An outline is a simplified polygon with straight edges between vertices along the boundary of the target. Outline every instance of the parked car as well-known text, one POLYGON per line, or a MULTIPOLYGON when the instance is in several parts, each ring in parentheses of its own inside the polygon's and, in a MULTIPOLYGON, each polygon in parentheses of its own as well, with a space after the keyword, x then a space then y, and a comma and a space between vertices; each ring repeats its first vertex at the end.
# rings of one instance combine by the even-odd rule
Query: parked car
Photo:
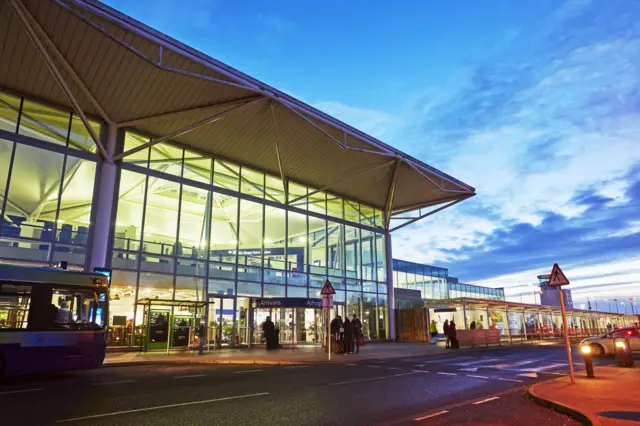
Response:
POLYGON ((621 327, 611 331, 602 336, 587 338, 580 342, 580 346, 588 345, 591 349, 592 356, 602 356, 615 355, 614 339, 619 338, 628 338, 632 352, 640 352, 640 327, 621 327))

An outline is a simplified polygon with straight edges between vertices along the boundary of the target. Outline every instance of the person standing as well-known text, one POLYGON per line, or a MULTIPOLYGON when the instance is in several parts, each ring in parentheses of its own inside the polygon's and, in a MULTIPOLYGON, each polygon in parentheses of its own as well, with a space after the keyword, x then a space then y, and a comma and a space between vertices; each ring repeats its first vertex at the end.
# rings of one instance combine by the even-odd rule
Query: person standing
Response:
POLYGON ((353 339, 354 339, 353 326, 351 322, 348 317, 346 317, 343 325, 344 329, 344 336, 345 354, 353 354, 353 348, 354 344, 353 339))
POLYGON ((362 324, 355 314, 354 316, 353 314, 353 318, 351 322, 354 332, 354 338, 356 354, 359 354, 360 343, 363 336, 362 331, 362 324))
POLYGON ((449 325, 449 330, 450 348, 455 349, 459 349, 459 343, 457 339, 457 332, 455 322, 454 323, 453 319, 449 325))
POLYGON ((450 348, 449 326, 449 322, 448 319, 444 321, 443 328, 443 332, 445 336, 446 340, 445 348, 450 348))
POLYGON ((268 316, 262 326, 264 336, 266 343, 266 350, 270 350, 274 348, 275 332, 275 328, 274 324, 271 320, 271 316, 268 316))
POLYGON ((336 316, 330 323, 331 338, 333 341, 333 345, 332 350, 336 353, 341 352, 339 347, 341 330, 343 329, 343 324, 342 320, 340 316, 336 316))

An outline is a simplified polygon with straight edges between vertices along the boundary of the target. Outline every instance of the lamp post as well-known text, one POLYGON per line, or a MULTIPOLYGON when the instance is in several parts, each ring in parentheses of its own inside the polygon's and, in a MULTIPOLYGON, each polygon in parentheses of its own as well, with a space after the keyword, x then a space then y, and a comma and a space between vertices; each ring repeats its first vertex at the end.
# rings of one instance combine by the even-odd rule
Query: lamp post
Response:
POLYGON ((624 302, 620 302, 621 304, 624 308, 624 314, 628 313, 626 311, 626 309, 627 311, 626 306, 624 302))
POLYGON ((609 312, 612 312, 611 305, 611 301, 608 299, 603 299, 609 303, 609 312))
POLYGON ((615 299, 614 300, 616 308, 616 312, 618 315, 619 311, 617 300, 618 300, 617 298, 615 299))
POLYGON ((635 315, 635 311, 634 307, 635 303, 635 298, 629 298, 629 299, 631 306, 632 311, 632 315, 635 315))

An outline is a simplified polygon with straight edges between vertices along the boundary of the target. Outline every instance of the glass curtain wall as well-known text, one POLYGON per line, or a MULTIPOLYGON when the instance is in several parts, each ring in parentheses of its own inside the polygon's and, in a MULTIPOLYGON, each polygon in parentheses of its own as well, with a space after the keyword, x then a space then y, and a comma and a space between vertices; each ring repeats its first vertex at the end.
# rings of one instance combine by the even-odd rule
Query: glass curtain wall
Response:
MULTIPOLYGON (((213 297, 225 299, 224 315, 229 307, 247 309, 251 297, 318 297, 325 280, 330 279, 336 289, 335 303, 348 306, 348 314, 362 316, 367 338, 387 338, 388 318, 384 239, 381 221, 376 219, 380 211, 289 181, 289 206, 285 203, 283 183, 280 179, 240 165, 206 156, 163 142, 125 158, 120 175, 112 266, 117 271, 119 292, 137 288, 133 300, 147 299, 206 300, 213 297), (232 303, 236 296, 242 297, 242 303, 232 303), (148 168, 155 171, 154 176, 147 173, 148 168)), ((149 142, 149 138, 127 131, 124 142, 125 151, 149 142)), ((135 319, 129 317, 134 310, 130 306, 125 323, 133 321, 140 327, 143 321, 140 309, 135 319)), ((237 311, 234 317, 243 318, 237 311)))
MULTIPOLYGON (((87 248, 90 229, 97 160, 96 147, 83 124, 75 114, 24 98, 0 92, 0 182, 0 260, 16 263, 28 263, 47 266, 66 260, 72 268, 83 268, 87 260, 87 248)), ((94 131, 100 134, 100 126, 97 122, 89 121, 94 131)))
MULTIPOLYGON (((448 270, 444 268, 435 267, 407 261, 393 259, 393 265, 394 287, 416 290, 420 291, 422 299, 433 300, 446 299, 451 297, 448 292, 447 285, 448 270)), ((384 269, 384 265, 378 267, 378 276, 382 275, 380 271, 384 269)), ((376 240, 382 240, 378 246, 383 246, 384 242, 383 238, 378 237, 376 240)), ((384 247, 382 249, 384 254, 384 247)))

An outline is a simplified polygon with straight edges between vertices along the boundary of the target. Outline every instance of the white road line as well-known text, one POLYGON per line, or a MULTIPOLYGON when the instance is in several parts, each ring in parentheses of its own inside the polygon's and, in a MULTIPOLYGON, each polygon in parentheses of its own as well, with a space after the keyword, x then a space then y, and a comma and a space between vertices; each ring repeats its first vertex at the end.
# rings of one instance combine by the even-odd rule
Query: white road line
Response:
POLYGON ((357 366, 358 364, 351 363, 347 363, 346 365, 351 366, 357 366))
POLYGON ((568 367, 568 363, 557 363, 553 364, 548 365, 535 368, 529 368, 521 369, 521 371, 541 372, 542 371, 560 367, 568 367))
POLYGON ((412 370, 413 372, 420 373, 429 373, 429 371, 425 370, 412 370))
POLYGON ((96 386, 103 386, 128 383, 132 383, 135 381, 133 380, 124 380, 122 381, 116 381, 108 382, 94 383, 91 385, 96 386))
POLYGON ((466 376, 468 377, 482 379, 489 379, 489 377, 487 376, 477 375, 467 374, 466 376))
POLYGON ((539 361, 539 360, 535 359, 537 360, 523 360, 518 362, 510 363, 497 364, 488 366, 485 367, 487 368, 502 369, 510 369, 524 365, 539 361))
POLYGON ((175 379, 192 378, 199 377, 203 377, 207 375, 205 374, 197 374, 193 375, 188 375, 178 376, 172 377, 175 379))
POLYGON ((427 364, 414 364, 414 367, 423 367, 427 364))
POLYGON ((372 368, 381 368, 380 366, 374 365, 367 365, 367 367, 372 368))
POLYGON ((401 368, 395 367, 386 367, 387 369, 396 370, 402 370, 401 368))
POLYGON ((256 370, 248 370, 238 371, 234 373, 236 374, 251 373, 256 372, 260 372, 263 370, 258 369, 256 370))
POLYGON ((436 374, 443 375, 457 376, 457 373, 443 372, 439 372, 436 374))
POLYGON ((328 386, 335 386, 354 383, 364 382, 383 379, 410 375, 415 373, 412 372, 408 372, 410 373, 404 373, 386 376, 382 376, 370 378, 354 380, 350 381, 346 381, 334 383, 329 384, 328 386))
POLYGON ((80 417, 61 420, 56 421, 56 423, 63 423, 91 419, 127 414, 139 412, 158 410, 162 409, 202 404, 247 398, 270 395, 268 391, 267 392, 259 393, 212 399, 199 401, 195 401, 183 403, 171 404, 145 408, 128 410, 114 412, 80 417))
POLYGON ((440 415, 448 413, 450 411, 444 410, 424 416, 423 417, 415 418, 414 421, 420 421, 435 417, 440 415))
POLYGON ((496 380, 502 381, 515 382, 522 383, 522 380, 513 379, 503 378, 499 378, 496 380))
POLYGON ((14 394, 31 392, 40 391, 44 390, 44 388, 35 388, 33 389, 26 389, 22 390, 8 391, 0 392, 0 395, 14 394))
POLYGON ((478 401, 472 403, 473 405, 477 405, 481 404, 495 400, 500 399, 500 397, 494 396, 495 397, 491 397, 484 400, 478 401))
POLYGON ((283 367, 286 369, 297 369, 310 367, 307 365, 302 365, 300 366, 295 366, 283 367))
POLYGON ((453 363, 455 364, 453 365, 466 367, 467 366, 473 366, 486 363, 489 363, 501 360, 500 358, 489 358, 487 359, 482 359, 474 361, 459 363, 453 363))

